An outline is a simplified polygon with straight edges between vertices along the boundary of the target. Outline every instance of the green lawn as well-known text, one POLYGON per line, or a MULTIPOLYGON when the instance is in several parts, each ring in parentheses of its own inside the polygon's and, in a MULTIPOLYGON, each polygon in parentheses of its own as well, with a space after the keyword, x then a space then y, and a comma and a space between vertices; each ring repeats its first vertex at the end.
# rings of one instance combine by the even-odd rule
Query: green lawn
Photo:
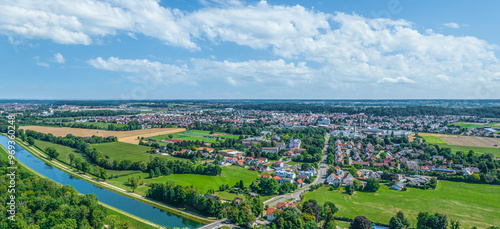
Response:
MULTIPOLYGON (((261 174, 255 171, 248 170, 248 169, 236 166, 227 166, 222 168, 222 176, 212 176, 193 174, 173 174, 168 176, 164 176, 151 179, 145 179, 144 184, 153 183, 164 183, 168 181, 173 181, 177 184, 184 186, 190 186, 192 185, 198 189, 202 195, 212 188, 216 192, 222 184, 228 184, 232 186, 241 180, 243 180, 245 186, 249 186, 251 182, 257 179, 261 174)), ((130 190, 130 188, 125 184, 130 176, 126 176, 122 177, 107 180, 108 183, 130 190)), ((148 187, 142 186, 135 191, 143 195, 147 191, 148 187)), ((139 175, 144 178, 148 178, 150 174, 144 173, 130 175, 135 177, 139 175)))
POLYGON ((443 140, 439 137, 435 136, 422 136, 423 139, 425 139, 427 143, 436 144, 447 144, 447 142, 443 140))
POLYGON ((69 165, 70 163, 69 156, 67 155, 71 154, 75 154, 75 158, 80 158, 81 160, 85 160, 89 162, 90 164, 90 160, 87 159, 86 156, 81 153, 80 153, 75 149, 69 147, 40 140, 35 140, 35 146, 36 146, 44 151, 47 147, 54 147, 59 154, 57 158, 58 160, 63 162, 69 165))
POLYGON ((471 146, 454 145, 442 144, 436 144, 443 148, 450 148, 452 151, 452 153, 456 153, 458 151, 468 152, 471 150, 472 150, 476 153, 483 154, 490 153, 497 157, 500 157, 500 148, 487 147, 471 146))
MULTIPOLYGON (((180 132, 176 133, 173 133, 173 139, 187 140, 196 141, 196 140, 210 143, 214 143, 218 140, 215 138, 209 138, 208 136, 210 135, 210 131, 193 130, 189 130, 187 131, 180 132)), ((169 139, 169 134, 165 134, 167 135, 160 135, 151 137, 151 139, 158 141, 169 139)), ((223 138, 239 138, 239 136, 233 135, 226 135, 222 136, 219 137, 223 138)), ((222 134, 224 133, 220 133, 218 134, 222 134)))
POLYGON ((93 147, 97 150, 105 155, 109 156, 113 160, 131 160, 132 162, 141 161, 150 162, 150 156, 156 157, 159 156, 165 158, 169 160, 187 160, 187 159, 171 157, 172 156, 161 156, 161 155, 146 153, 152 148, 150 147, 144 146, 127 143, 121 142, 113 142, 109 143, 105 143, 93 144, 90 146, 93 147))
POLYGON ((406 192, 390 190, 388 186, 382 185, 377 193, 371 193, 357 192, 352 196, 346 195, 343 191, 329 191, 327 186, 305 194, 304 200, 315 199, 322 205, 325 201, 331 201, 340 209, 336 215, 353 218, 359 215, 363 215, 375 222, 388 224, 391 217, 395 215, 397 211, 402 210, 410 220, 412 228, 416 226, 416 217, 420 211, 427 211, 431 213, 439 213, 446 214, 449 219, 454 219, 459 220, 463 228, 470 228, 473 226, 480 228, 484 228, 494 225, 500 225, 500 204, 497 203, 500 198, 500 185, 469 184, 459 182, 441 181, 436 190, 425 190, 409 188, 406 192))
POLYGON ((112 209, 109 208, 107 209, 108 215, 115 215, 119 216, 122 220, 126 220, 130 222, 130 225, 132 229, 143 229, 141 228, 148 229, 152 229, 156 228, 150 225, 129 217, 123 214, 112 209))
POLYGON ((496 127, 494 126, 499 124, 500 124, 500 123, 496 122, 490 123, 477 123, 459 122, 455 122, 457 123, 452 123, 448 125, 457 125, 461 127, 462 128, 469 128, 467 129, 474 128, 483 127, 485 126, 496 127))

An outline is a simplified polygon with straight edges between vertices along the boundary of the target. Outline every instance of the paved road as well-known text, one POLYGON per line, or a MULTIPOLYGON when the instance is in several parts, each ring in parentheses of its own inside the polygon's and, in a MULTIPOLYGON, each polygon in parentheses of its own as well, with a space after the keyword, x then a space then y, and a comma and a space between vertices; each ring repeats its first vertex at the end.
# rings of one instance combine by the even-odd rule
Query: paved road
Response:
POLYGON ((204 227, 197 228, 200 229, 215 229, 220 228, 224 226, 227 226, 231 228, 240 228, 237 225, 233 224, 226 218, 221 220, 202 226, 204 227))
POLYGON ((315 184, 323 183, 326 178, 327 174, 328 166, 326 166, 327 162, 328 151, 330 135, 328 132, 325 137, 325 145, 323 150, 324 152, 322 160, 319 164, 318 168, 319 168, 317 177, 313 183, 313 184, 317 185, 315 184), (324 167, 326 168, 321 168, 322 166, 322 164, 326 165, 324 167))
POLYGON ((296 201, 301 201, 300 195, 308 191, 309 191, 309 186, 311 185, 315 185, 321 183, 323 183, 326 178, 327 166, 324 167, 326 168, 321 168, 323 163, 326 164, 326 160, 328 153, 327 148, 328 150, 330 135, 328 132, 325 137, 324 155, 323 156, 322 161, 318 162, 318 173, 317 177, 313 182, 313 183, 307 185, 295 192, 277 196, 263 202, 266 205, 271 206, 275 205, 280 202, 284 202, 287 201, 292 198, 296 201))

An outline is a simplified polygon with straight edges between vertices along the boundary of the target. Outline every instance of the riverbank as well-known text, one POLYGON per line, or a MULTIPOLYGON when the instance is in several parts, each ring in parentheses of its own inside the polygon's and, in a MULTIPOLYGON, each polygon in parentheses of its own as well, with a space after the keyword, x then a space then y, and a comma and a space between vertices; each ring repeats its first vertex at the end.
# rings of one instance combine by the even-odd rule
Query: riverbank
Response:
POLYGON ((208 218, 192 213, 170 206, 164 204, 147 198, 143 196, 139 195, 109 184, 105 182, 101 181, 97 178, 87 174, 83 174, 73 170, 73 168, 67 166, 61 163, 54 161, 49 160, 47 156, 39 150, 22 142, 18 139, 16 139, 16 143, 21 147, 26 150, 31 154, 49 165, 58 169, 66 173, 97 186, 127 197, 133 199, 176 215, 199 223, 206 224, 210 223, 215 220, 208 218))
MULTIPOLYGON (((149 229, 156 228, 160 228, 162 227, 158 225, 153 223, 146 220, 130 214, 115 208, 105 204, 101 202, 98 203, 105 207, 112 212, 112 215, 116 215, 122 218, 126 219, 130 221, 131 225, 137 226, 137 228, 144 228, 149 229)), ((18 166, 23 168, 35 175, 41 177, 48 179, 50 179, 27 166, 21 162, 17 160, 16 161, 18 165, 18 166)), ((2 154, 2 158, 6 159, 8 155, 7 150, 4 146, 0 144, 0 154, 2 154)))

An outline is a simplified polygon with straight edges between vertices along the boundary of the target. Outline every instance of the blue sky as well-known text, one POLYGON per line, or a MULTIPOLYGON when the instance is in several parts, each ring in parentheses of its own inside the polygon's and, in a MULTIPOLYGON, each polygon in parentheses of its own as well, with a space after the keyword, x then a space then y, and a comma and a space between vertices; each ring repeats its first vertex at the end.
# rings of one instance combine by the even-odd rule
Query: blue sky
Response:
POLYGON ((472 1, 409 1, 399 0, 369 1, 338 0, 320 1, 243 1, 231 0, 113 1, 61 1, 7 0, 0 3, 0 79, 0 98, 47 99, 209 99, 213 98, 244 99, 288 98, 307 99, 428 99, 432 98, 455 99, 499 99, 500 75, 498 23, 500 16, 496 11, 500 6, 499 1, 482 1, 480 5, 472 1))

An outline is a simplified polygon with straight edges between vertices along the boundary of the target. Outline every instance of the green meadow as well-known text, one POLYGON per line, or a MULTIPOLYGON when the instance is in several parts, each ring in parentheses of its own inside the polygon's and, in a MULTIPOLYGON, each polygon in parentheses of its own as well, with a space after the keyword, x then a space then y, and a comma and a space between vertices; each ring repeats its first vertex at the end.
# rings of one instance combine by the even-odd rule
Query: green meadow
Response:
POLYGON ((159 156, 171 160, 187 160, 187 159, 171 157, 172 156, 164 156, 153 154, 147 153, 150 151, 151 147, 144 146, 121 142, 109 142, 111 143, 106 143, 92 144, 91 146, 103 154, 109 156, 110 159, 115 160, 129 160, 133 162, 142 161, 149 162, 151 156, 155 157, 159 156))
MULTIPOLYGON (((173 139, 187 140, 194 141, 199 140, 197 141, 202 141, 210 143, 214 143, 218 140, 215 138, 209 138, 208 136, 210 135, 210 131, 194 130, 189 130, 187 131, 180 132, 176 133, 173 133, 173 139)), ((160 135, 151 137, 151 139, 158 141, 169 139, 169 134, 165 134, 167 135, 160 135)), ((240 137, 237 135, 231 135, 227 135, 219 136, 220 140, 219 141, 223 140, 225 138, 230 138, 237 139, 240 137)), ((219 134, 225 134, 223 133, 216 133, 219 134)))
POLYGON ((443 140, 439 137, 435 136, 421 136, 427 143, 436 144, 447 144, 447 142, 443 140))
POLYGON ((482 127, 486 126, 495 127, 495 125, 499 125, 500 123, 496 122, 490 123, 477 123, 459 122, 455 122, 457 123, 452 123, 448 125, 457 125, 461 127, 462 128, 468 128, 466 129, 482 127))
MULTIPOLYGON (((155 183, 164 183, 168 181, 172 181, 183 186, 194 186, 203 194, 211 189, 217 191, 222 184, 229 184, 231 187, 242 179, 245 186, 248 186, 261 175, 259 172, 250 170, 237 166, 226 166, 222 168, 222 176, 212 176, 193 174, 175 174, 149 179, 149 173, 142 173, 111 179, 107 181, 110 184, 130 190, 130 187, 126 185, 129 177, 133 176, 135 177, 140 176, 144 178, 144 184, 155 183)), ((141 194, 145 194, 148 188, 148 187, 144 185, 139 187, 136 191, 141 194)))
POLYGON ((77 150, 70 147, 65 146, 44 141, 40 140, 35 140, 35 146, 42 150, 43 152, 48 147, 54 147, 59 154, 57 158, 58 160, 63 162, 69 165, 70 164, 69 155, 70 154, 74 154, 75 158, 80 158, 81 160, 85 160, 89 162, 90 164, 90 160, 87 159, 85 155, 81 153, 77 150))
POLYGON ((398 211, 402 211, 409 219, 412 227, 416 227, 416 218, 419 212, 441 213, 447 215, 449 219, 459 220, 463 228, 470 228, 474 226, 480 228, 484 228, 495 225, 500 225, 500 206, 497 201, 500 200, 500 186, 496 185, 472 184, 458 182, 440 181, 436 190, 425 190, 410 188, 406 191, 400 191, 390 190, 388 186, 382 185, 376 193, 357 192, 352 196, 345 194, 343 189, 340 191, 329 191, 329 187, 322 187, 315 191, 309 192, 304 195, 304 200, 315 199, 321 204, 327 201, 333 202, 340 210, 335 215, 353 218, 360 215, 364 215, 373 222, 388 224, 391 217, 395 215, 398 211))

